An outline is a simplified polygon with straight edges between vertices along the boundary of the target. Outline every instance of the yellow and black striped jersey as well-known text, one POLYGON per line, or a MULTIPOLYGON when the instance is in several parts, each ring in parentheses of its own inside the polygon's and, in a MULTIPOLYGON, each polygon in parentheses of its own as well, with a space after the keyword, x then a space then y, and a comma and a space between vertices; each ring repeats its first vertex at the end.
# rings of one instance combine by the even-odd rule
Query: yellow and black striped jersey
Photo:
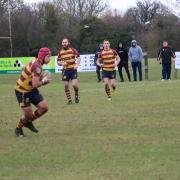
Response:
POLYGON ((100 52, 99 57, 103 63, 103 70, 108 71, 113 71, 115 70, 115 66, 116 56, 118 55, 116 51, 112 49, 108 49, 110 50, 103 50, 100 52))
POLYGON ((77 50, 73 48, 68 48, 67 50, 63 49, 60 50, 58 56, 58 61, 63 61, 67 63, 66 67, 65 65, 64 68, 65 69, 74 69, 74 68, 76 65, 76 58, 78 58, 80 56, 77 50))

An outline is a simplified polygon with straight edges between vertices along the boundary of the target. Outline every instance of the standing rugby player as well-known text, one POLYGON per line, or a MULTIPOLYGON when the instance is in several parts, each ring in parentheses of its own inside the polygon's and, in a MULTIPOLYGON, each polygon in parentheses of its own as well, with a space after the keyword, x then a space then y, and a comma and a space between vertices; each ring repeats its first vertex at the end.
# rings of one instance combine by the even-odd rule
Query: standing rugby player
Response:
POLYGON ((23 127, 29 128, 33 132, 37 133, 38 131, 34 126, 32 122, 36 119, 40 117, 48 111, 48 106, 42 95, 39 93, 38 88, 49 83, 50 83, 50 74, 46 73, 43 73, 42 68, 43 64, 47 64, 50 62, 51 52, 49 48, 41 48, 38 53, 38 57, 34 60, 28 63, 24 68, 19 79, 18 79, 16 84, 15 91, 16 96, 21 108, 22 112, 22 114, 16 128, 15 129, 15 134, 19 137, 23 137, 24 135, 23 131, 23 127), (31 105, 32 104, 34 105, 38 108, 33 112, 31 105))
POLYGON ((120 61, 120 59, 116 51, 110 48, 110 44, 109 40, 104 40, 103 45, 103 49, 99 55, 99 58, 97 60, 97 65, 103 68, 103 80, 105 87, 105 91, 108 97, 108 100, 111 100, 110 85, 112 88, 114 92, 116 89, 116 68, 120 61))
POLYGON ((62 41, 62 46, 59 52, 58 57, 58 64, 59 66, 63 66, 62 76, 62 80, 64 83, 65 93, 67 97, 68 101, 67 103, 68 105, 72 104, 72 100, 70 91, 69 86, 70 80, 72 81, 72 85, 75 93, 75 103, 79 103, 79 92, 77 76, 77 69, 80 63, 80 56, 77 50, 71 47, 70 48, 70 43, 68 39, 66 38, 65 37, 62 41))

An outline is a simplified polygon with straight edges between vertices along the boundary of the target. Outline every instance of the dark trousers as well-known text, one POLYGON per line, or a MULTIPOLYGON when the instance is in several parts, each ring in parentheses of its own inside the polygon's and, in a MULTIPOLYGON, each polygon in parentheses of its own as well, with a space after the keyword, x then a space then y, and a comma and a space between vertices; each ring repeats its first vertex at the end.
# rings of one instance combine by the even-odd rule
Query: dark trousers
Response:
POLYGON ((124 63, 123 65, 123 63, 119 63, 118 68, 118 70, 121 81, 125 81, 124 80, 122 72, 122 68, 124 67, 128 77, 129 81, 131 81, 130 73, 129 70, 128 63, 124 63))
POLYGON ((101 79, 101 77, 100 73, 101 67, 96 65, 96 72, 98 81, 102 80, 101 79))
POLYGON ((169 63, 163 63, 162 66, 162 79, 170 79, 171 77, 171 64, 169 63))
POLYGON ((140 62, 132 62, 132 66, 133 72, 134 81, 137 81, 137 72, 136 74, 138 68, 139 76, 139 81, 142 81, 142 63, 140 62))

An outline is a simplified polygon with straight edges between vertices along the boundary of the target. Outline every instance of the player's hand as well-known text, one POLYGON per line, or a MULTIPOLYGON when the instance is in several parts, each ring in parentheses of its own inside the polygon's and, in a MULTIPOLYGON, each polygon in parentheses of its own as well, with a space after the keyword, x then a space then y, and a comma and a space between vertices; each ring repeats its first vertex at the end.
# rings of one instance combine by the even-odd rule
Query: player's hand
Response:
POLYGON ((103 68, 104 65, 102 64, 98 65, 103 68))
POLYGON ((115 62, 114 67, 117 67, 118 64, 116 63, 115 62))
POLYGON ((74 66, 74 70, 77 70, 78 69, 78 65, 77 64, 74 66))
POLYGON ((63 61, 62 63, 61 61, 62 66, 65 66, 63 67, 67 66, 67 62, 63 61))
POLYGON ((51 81, 51 74, 48 72, 44 72, 42 76, 42 81, 41 79, 42 85, 44 85, 49 84, 51 81))

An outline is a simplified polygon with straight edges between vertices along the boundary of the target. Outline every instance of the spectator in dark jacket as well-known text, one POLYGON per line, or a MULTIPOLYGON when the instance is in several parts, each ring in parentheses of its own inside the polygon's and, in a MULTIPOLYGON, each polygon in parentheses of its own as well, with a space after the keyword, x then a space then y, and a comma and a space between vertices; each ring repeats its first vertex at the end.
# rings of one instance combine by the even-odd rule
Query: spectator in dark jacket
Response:
POLYGON ((100 53, 103 49, 103 45, 101 43, 99 46, 99 49, 95 52, 94 63, 96 66, 96 67, 97 81, 100 82, 101 82, 101 78, 102 80, 100 72, 101 68, 101 67, 96 64, 96 62, 98 58, 100 53))
POLYGON ((131 81, 130 72, 129 73, 128 58, 128 50, 124 47, 122 42, 120 41, 119 40, 118 47, 117 46, 116 51, 118 54, 120 58, 120 63, 118 65, 118 70, 121 81, 122 82, 124 82, 123 74, 122 73, 122 68, 124 67, 126 71, 129 81, 131 81))
POLYGON ((157 59, 160 64, 162 64, 162 79, 163 81, 167 79, 168 80, 170 80, 171 76, 171 68, 172 58, 175 58, 176 57, 175 54, 174 50, 170 47, 169 46, 167 41, 164 41, 163 43, 163 47, 159 50, 158 54, 158 58, 157 59), (162 58, 162 62, 161 60, 162 58))

